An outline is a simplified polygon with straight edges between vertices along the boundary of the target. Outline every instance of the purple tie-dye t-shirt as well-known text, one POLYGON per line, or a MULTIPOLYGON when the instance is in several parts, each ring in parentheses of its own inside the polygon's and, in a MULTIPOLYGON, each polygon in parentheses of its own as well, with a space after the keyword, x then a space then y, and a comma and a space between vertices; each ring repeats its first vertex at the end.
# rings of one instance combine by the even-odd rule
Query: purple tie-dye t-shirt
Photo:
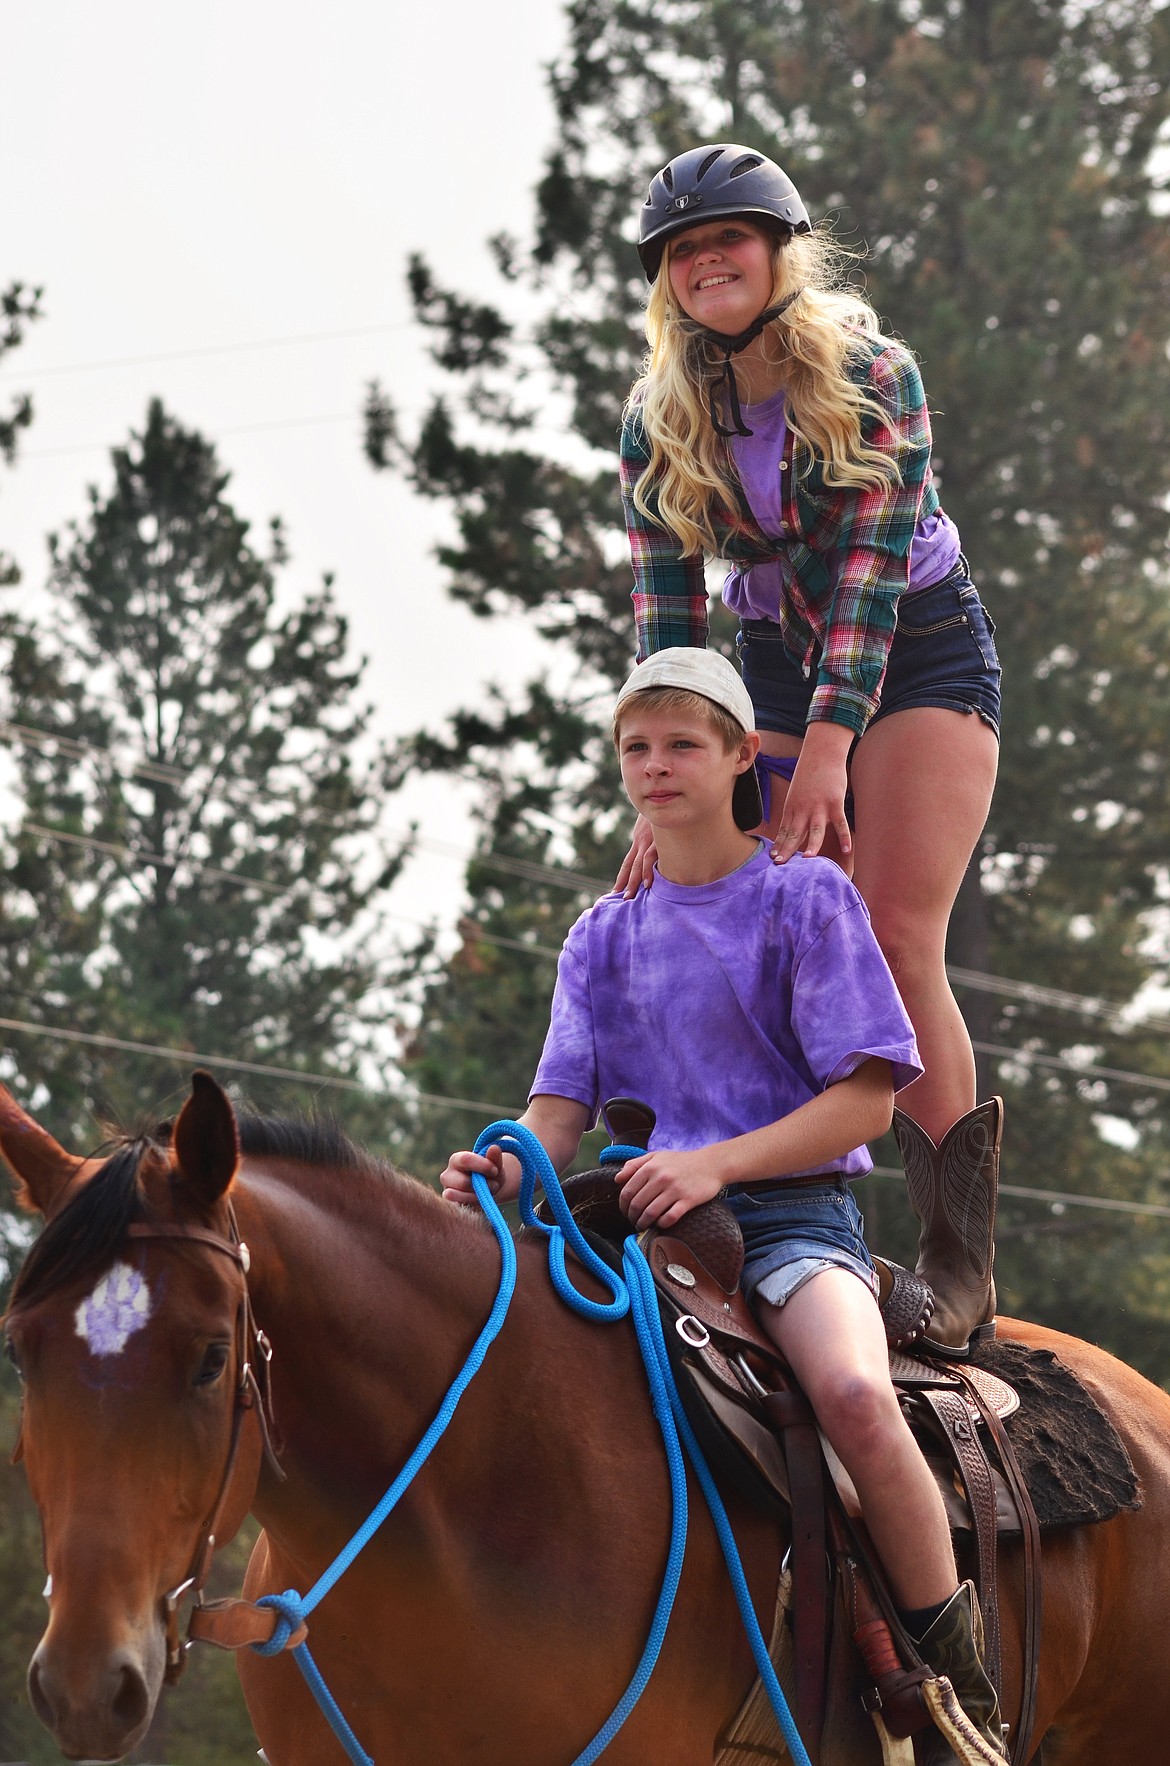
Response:
MULTIPOLYGON (((823 859, 797 859, 776 867, 763 843, 746 865, 710 885, 682 886, 659 876, 631 900, 613 892, 595 903, 572 927, 561 955, 548 1035, 530 1095, 557 1095, 577 1100, 594 1114, 610 1096, 633 1096, 651 1105, 658 1117, 651 1148, 694 1149, 771 1124, 877 1055, 892 1062, 894 1089, 901 1089, 921 1073, 913 1031, 857 891, 835 864, 823 859)), ((822 1168, 858 1177, 873 1167, 867 1149, 860 1147, 822 1168)))

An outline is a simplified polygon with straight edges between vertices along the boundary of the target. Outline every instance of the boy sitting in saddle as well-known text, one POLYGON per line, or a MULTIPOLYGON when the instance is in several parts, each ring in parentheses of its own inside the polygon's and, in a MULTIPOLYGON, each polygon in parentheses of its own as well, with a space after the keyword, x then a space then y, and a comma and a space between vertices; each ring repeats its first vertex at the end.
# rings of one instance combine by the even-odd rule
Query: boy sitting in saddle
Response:
MULTIPOLYGON (((558 1173, 570 1166, 604 1099, 619 1095, 645 1098, 658 1115, 649 1150, 616 1170, 621 1207, 635 1228, 670 1227, 695 1206, 724 1194, 744 1233, 744 1285, 762 1325, 791 1366, 853 1483, 902 1617, 924 1660, 949 1677, 967 1715, 1002 1756, 998 1706, 978 1653, 974 1589, 958 1579, 943 1502, 895 1399, 876 1293, 876 1278, 849 1183, 873 1168, 865 1143, 890 1127, 894 1093, 921 1073, 913 1032, 858 892, 835 863, 814 857, 775 867, 765 843, 749 833, 761 820, 752 705, 736 669, 715 651, 678 647, 657 652, 635 670, 617 697, 613 727, 625 791, 653 828, 659 858, 653 883, 633 897, 608 893, 576 921, 561 955, 548 1033, 523 1122, 541 1141, 558 1173)), ((471 1173, 483 1174, 503 1200, 519 1192, 519 1162, 496 1148, 453 1153, 442 1175, 443 1195, 454 1203, 474 1203, 471 1173)), ((931 1763, 954 1758, 940 1736, 931 1763)))

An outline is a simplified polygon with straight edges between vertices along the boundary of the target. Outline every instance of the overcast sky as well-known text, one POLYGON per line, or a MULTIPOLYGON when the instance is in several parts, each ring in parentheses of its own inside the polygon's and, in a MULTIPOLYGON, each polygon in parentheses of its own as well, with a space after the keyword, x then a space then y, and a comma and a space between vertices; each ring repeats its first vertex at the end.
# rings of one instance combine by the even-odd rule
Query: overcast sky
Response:
MULTIPOLYGON (((523 235, 531 222, 531 192, 555 129, 543 69, 562 49, 566 32, 557 0, 511 0, 503 9, 470 2, 306 5, 305 0, 210 0, 182 9, 149 0, 46 0, 5 10, 0 82, 0 287, 15 278, 44 286, 45 317, 4 365, 0 397, 28 389, 37 409, 16 470, 0 474, 0 549, 16 554, 31 597, 45 581, 45 534, 84 514, 87 483, 109 483, 108 450, 141 425, 150 395, 216 442, 233 479, 229 494, 262 541, 271 514, 286 519, 293 557, 285 592, 298 595, 331 570, 387 734, 408 730, 473 697, 476 684, 536 660, 538 646, 518 621, 478 622, 449 602, 429 553, 443 517, 363 462, 359 412, 366 381, 377 375, 406 414, 419 410, 437 379, 403 293, 405 257, 419 249, 459 288, 497 291, 484 240, 502 227, 523 235)), ((423 852, 396 891, 394 905, 405 916, 454 915, 460 867, 453 857, 423 852)), ((390 820, 421 816, 427 834, 468 848, 471 834, 455 790, 430 784, 405 793, 390 820)))

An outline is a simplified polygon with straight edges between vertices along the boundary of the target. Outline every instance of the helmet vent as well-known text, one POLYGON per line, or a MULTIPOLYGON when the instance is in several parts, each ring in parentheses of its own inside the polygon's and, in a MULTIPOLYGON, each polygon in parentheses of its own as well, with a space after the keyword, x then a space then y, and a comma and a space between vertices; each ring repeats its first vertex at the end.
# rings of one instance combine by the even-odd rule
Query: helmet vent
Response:
POLYGON ((661 174, 663 182, 672 193, 674 189, 674 180, 671 166, 667 165, 663 170, 661 174))
POLYGON ((757 168, 764 163, 762 156, 753 154, 746 155, 737 161, 730 170, 729 177, 733 179, 757 168))
POLYGON ((712 168, 722 157, 723 148, 717 148, 705 157, 698 168, 696 175, 696 182, 701 182, 712 168))

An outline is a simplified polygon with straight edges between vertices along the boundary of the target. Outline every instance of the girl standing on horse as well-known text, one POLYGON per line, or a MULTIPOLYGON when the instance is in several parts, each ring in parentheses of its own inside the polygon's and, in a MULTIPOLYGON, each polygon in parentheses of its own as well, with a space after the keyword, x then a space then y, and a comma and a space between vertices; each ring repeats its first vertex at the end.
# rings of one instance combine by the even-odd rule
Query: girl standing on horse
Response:
MULTIPOLYGON (((904 1095, 894 1122, 921 1231, 919 1268, 937 1294, 931 1334, 937 1350, 966 1356, 973 1334, 993 1331, 992 1249, 1001 1113, 999 1099, 976 1107, 974 1052, 944 969, 949 913, 989 810, 998 757, 999 671, 991 627, 931 478, 929 419, 918 368, 908 349, 880 333, 878 317, 858 292, 840 285, 843 255, 825 231, 814 232, 797 191, 779 166, 747 147, 711 144, 677 156, 653 180, 639 220, 639 252, 651 288, 646 317, 649 357, 627 403, 621 446, 622 484, 634 571, 639 660, 667 646, 707 644, 706 554, 729 561, 722 599, 740 617, 739 656, 761 741, 766 823, 778 862, 817 852, 836 857, 854 877, 914 1025, 926 1072, 904 1095)), ((641 817, 618 885, 631 892, 652 880, 653 832, 641 817)))

